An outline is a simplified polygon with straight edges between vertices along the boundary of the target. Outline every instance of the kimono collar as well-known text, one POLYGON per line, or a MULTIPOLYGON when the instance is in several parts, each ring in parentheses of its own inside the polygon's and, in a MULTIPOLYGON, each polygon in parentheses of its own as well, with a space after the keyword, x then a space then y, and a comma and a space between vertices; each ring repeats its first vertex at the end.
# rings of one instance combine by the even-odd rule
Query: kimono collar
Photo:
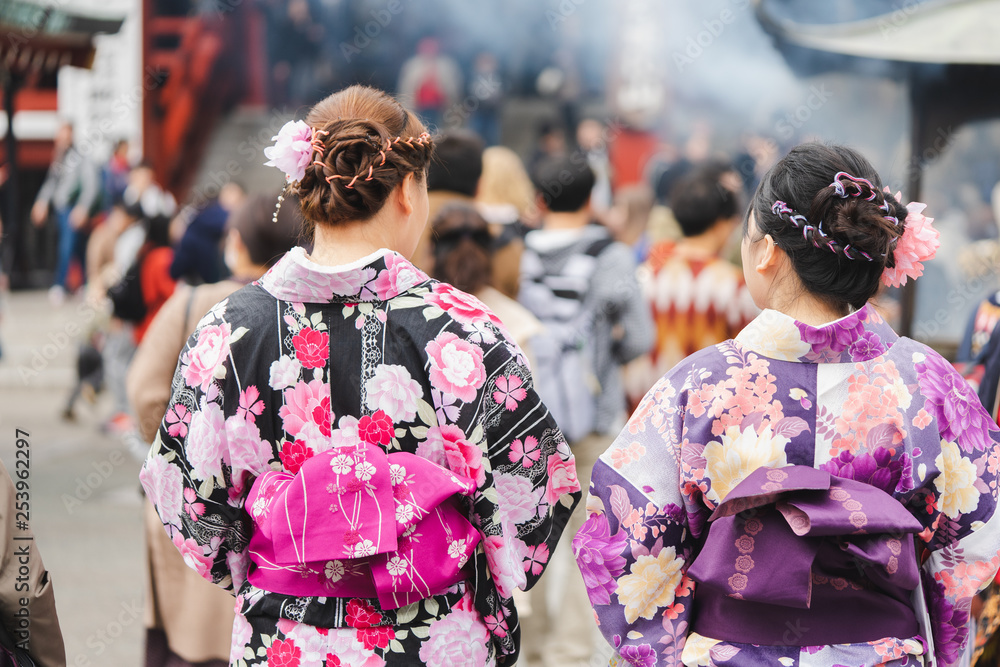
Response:
POLYGON ((864 308, 832 322, 816 327, 798 321, 789 316, 774 310, 766 309, 740 332, 735 339, 737 344, 768 358, 806 363, 845 363, 867 361, 883 355, 899 337, 873 308, 867 304, 864 308))
POLYGON ((350 264, 335 266, 326 266, 315 263, 308 258, 303 248, 295 247, 287 253, 256 283, 276 299, 299 303, 352 303, 386 301, 428 280, 428 276, 414 266, 400 254, 383 248, 350 264))

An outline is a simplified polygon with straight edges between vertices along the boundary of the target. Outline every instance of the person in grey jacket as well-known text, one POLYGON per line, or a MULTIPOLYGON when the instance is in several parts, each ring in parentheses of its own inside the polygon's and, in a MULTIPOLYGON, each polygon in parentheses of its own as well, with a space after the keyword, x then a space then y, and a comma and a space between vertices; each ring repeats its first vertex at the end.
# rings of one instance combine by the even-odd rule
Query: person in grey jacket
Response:
POLYGON ((98 171, 87 156, 73 145, 73 126, 67 123, 61 126, 56 133, 54 158, 31 212, 33 224, 40 226, 46 222, 51 208, 55 213, 58 224, 58 242, 57 261, 51 296, 54 300, 59 301, 65 293, 68 270, 75 245, 78 231, 87 221, 91 209, 100 194, 101 186, 98 171))
MULTIPOLYGON (((546 330, 532 341, 538 368, 533 368, 537 390, 570 441, 581 486, 587 488, 595 461, 609 446, 627 417, 622 366, 650 350, 654 343, 654 326, 637 281, 635 258, 629 246, 613 241, 607 229, 594 223, 590 203, 595 177, 584 156, 578 154, 544 161, 535 172, 534 181, 543 218, 542 227, 527 234, 522 258, 519 301, 541 321, 546 330)), ((561 666, 589 664, 599 635, 588 604, 584 581, 574 564, 567 563, 567 580, 559 599, 558 623, 548 623, 546 578, 531 592, 532 622, 524 627, 523 652, 529 667, 540 664, 561 666)), ((566 544, 554 557, 571 560, 569 541, 585 520, 585 508, 573 514, 564 533, 566 544)))

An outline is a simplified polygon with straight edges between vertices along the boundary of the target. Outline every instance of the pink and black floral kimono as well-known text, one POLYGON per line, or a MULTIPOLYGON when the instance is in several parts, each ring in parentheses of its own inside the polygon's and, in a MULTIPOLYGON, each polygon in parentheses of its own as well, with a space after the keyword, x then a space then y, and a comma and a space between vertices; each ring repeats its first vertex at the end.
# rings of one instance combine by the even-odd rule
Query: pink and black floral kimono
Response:
POLYGON ((397 254, 385 250, 343 268, 317 266, 296 247, 259 280, 219 303, 202 321, 180 357, 168 410, 140 477, 170 536, 191 568, 237 594, 231 665, 285 667, 511 664, 516 657, 520 630, 511 591, 531 587, 543 570, 579 494, 573 459, 559 429, 535 394, 525 359, 497 318, 475 298, 430 279, 397 254))
POLYGON ((972 597, 1000 568, 1000 519, 996 515, 1000 458, 999 434, 972 390, 944 359, 922 344, 898 336, 870 306, 822 327, 811 327, 773 310, 764 311, 735 338, 688 357, 659 381, 594 469, 586 522, 572 544, 601 627, 622 665, 756 666, 909 665, 955 663, 964 653, 972 597))

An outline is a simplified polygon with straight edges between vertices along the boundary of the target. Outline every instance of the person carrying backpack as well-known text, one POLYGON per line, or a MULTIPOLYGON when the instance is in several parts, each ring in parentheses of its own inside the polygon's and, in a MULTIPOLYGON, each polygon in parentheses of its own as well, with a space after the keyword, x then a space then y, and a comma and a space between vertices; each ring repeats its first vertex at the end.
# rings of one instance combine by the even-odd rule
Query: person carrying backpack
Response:
MULTIPOLYGON (((520 302, 542 321, 546 331, 533 338, 535 386, 571 444, 581 486, 586 489, 595 460, 609 445, 627 414, 621 368, 626 363, 650 350, 654 342, 653 324, 636 279, 636 266, 630 248, 612 240, 606 228, 591 222, 590 195, 596 178, 586 162, 559 157, 540 164, 534 179, 541 209, 545 212, 541 229, 527 233, 521 264, 520 302)), ((570 565, 559 607, 559 624, 546 623, 546 579, 531 594, 533 625, 524 628, 524 651, 529 664, 543 660, 546 665, 587 664, 596 644, 596 627, 586 601, 586 591, 579 571, 570 565)), ((565 535, 572 536, 583 523, 585 510, 571 516, 565 535)), ((559 557, 570 557, 568 544, 559 557)))

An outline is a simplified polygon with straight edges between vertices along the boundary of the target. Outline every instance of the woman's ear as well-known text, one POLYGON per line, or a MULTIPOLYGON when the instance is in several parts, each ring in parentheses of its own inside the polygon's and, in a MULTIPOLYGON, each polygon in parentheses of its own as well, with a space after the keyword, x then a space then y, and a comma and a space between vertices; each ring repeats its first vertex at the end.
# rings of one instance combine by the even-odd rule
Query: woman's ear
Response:
POLYGON ((417 184, 415 173, 411 172, 406 174, 397 188, 396 200, 404 217, 412 214, 414 209, 415 187, 417 184))
POLYGON ((763 244, 760 248, 756 262, 753 269, 762 276, 772 272, 776 269, 784 252, 777 246, 773 238, 770 234, 766 234, 761 240, 763 244))

